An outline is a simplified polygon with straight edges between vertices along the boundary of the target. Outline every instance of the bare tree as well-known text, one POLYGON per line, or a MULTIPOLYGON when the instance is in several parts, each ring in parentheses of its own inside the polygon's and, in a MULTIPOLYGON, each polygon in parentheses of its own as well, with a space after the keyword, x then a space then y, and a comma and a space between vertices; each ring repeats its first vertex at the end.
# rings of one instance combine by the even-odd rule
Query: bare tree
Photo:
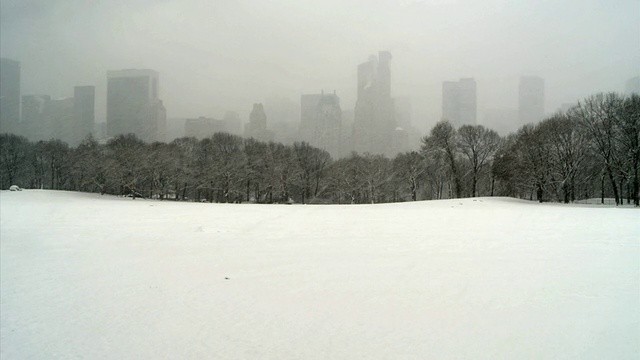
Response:
POLYGON ((552 182, 558 184, 562 192, 562 198, 565 203, 575 200, 576 177, 585 158, 587 150, 586 137, 583 131, 580 130, 577 124, 577 117, 573 109, 567 113, 558 113, 545 120, 540 123, 540 131, 547 136, 543 140, 548 144, 550 153, 550 164, 552 168, 552 182))
POLYGON ((196 163, 197 157, 198 141, 192 137, 184 137, 176 139, 170 144, 174 146, 173 166, 170 175, 171 181, 173 185, 174 198, 177 200, 179 199, 186 200, 187 191, 196 189, 196 181, 195 174, 197 167, 196 163))
POLYGON ((444 120, 437 123, 431 131, 429 136, 422 138, 422 152, 427 156, 433 156, 433 152, 441 156, 446 162, 450 172, 450 175, 454 185, 455 197, 459 198, 462 194, 462 182, 459 170, 459 164, 457 149, 457 133, 455 129, 448 120, 444 120))
POLYGON ((616 180, 617 173, 615 173, 616 165, 618 161, 619 151, 616 140, 616 127, 619 122, 620 109, 622 106, 622 98, 618 95, 614 93, 604 94, 600 93, 587 98, 574 109, 574 113, 577 118, 580 125, 587 133, 592 144, 601 158, 604 170, 609 179, 614 195, 616 204, 620 204, 619 184, 616 180))
POLYGON ((423 180, 426 170, 426 164, 422 155, 415 151, 397 154, 393 161, 393 170, 396 177, 408 187, 412 201, 417 201, 418 195, 418 190, 423 180))
POLYGON ((15 184, 16 180, 20 178, 22 173, 26 173, 28 164, 27 162, 30 150, 30 145, 27 139, 21 136, 3 133, 4 134, 0 134, 0 181, 2 184, 2 188, 5 189, 15 184))
POLYGON ((473 125, 464 125, 458 129, 458 147, 462 153, 466 156, 470 164, 472 175, 471 197, 477 196, 477 186, 479 175, 486 165, 492 158, 497 150, 500 143, 500 137, 494 130, 487 129, 481 125, 471 126, 473 125))
POLYGON ((145 165, 146 149, 144 142, 138 138, 134 134, 118 135, 107 143, 109 167, 108 175, 120 186, 120 193, 126 195, 131 195, 134 199, 137 197, 142 197, 141 188, 146 178, 147 169, 145 165))
POLYGON ((618 135, 616 139, 621 152, 621 156, 623 167, 623 171, 627 178, 631 189, 628 195, 632 198, 635 206, 640 206, 640 183, 638 178, 640 170, 640 95, 636 94, 632 94, 624 99, 620 107, 620 111, 618 129, 618 135))

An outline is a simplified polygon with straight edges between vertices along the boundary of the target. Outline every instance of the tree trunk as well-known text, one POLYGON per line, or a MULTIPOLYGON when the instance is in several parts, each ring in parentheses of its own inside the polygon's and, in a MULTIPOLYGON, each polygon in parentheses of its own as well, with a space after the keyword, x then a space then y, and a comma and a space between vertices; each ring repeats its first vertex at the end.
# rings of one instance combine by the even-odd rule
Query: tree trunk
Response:
POLYGON ((472 197, 476 197, 477 191, 477 172, 474 171, 473 175, 472 184, 472 197))
POLYGON ((495 178, 493 175, 491 178, 491 185, 490 196, 492 197, 494 196, 494 192, 495 178))
POLYGON ((608 164, 607 167, 607 172, 614 194, 616 205, 616 206, 620 204, 620 198, 617 185, 615 179, 609 166, 608 164))
POLYGON ((541 183, 538 183, 537 186, 536 191, 536 195, 537 199, 541 204, 543 201, 543 189, 541 183))
POLYGON ((605 175, 603 171, 601 178, 601 204, 604 204, 605 194, 605 175))

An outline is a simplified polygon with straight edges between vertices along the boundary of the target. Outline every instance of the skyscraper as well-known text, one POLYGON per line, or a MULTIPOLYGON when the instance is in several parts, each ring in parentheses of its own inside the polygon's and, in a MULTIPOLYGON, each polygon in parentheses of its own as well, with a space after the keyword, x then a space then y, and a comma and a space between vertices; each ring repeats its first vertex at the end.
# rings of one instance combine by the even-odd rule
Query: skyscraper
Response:
POLYGON ((5 58, 0 58, 0 133, 10 132, 11 133, 19 133, 20 109, 21 92, 20 85, 20 62, 5 58))
POLYGON ((47 115, 47 110, 51 99, 49 95, 22 95, 22 102, 21 123, 22 125, 23 135, 32 141, 49 140, 51 133, 51 125, 47 115))
POLYGON ((71 144, 75 146, 81 142, 91 133, 93 133, 95 124, 95 86, 76 86, 74 89, 74 93, 73 116, 74 117, 71 144))
POLYGON ((107 71, 107 135, 111 137, 121 134, 133 133, 145 142, 160 141, 165 141, 163 133, 166 129, 166 111, 159 98, 159 76, 156 71, 147 69, 126 69, 128 70, 107 71))
POLYGON ((388 51, 380 51, 377 57, 372 55, 368 61, 358 66, 358 88, 352 139, 354 150, 362 153, 366 152, 393 156, 393 135, 396 127, 394 117, 395 110, 391 94, 391 83, 390 61, 392 57, 388 51))
POLYGON ((443 82, 442 93, 442 118, 450 121, 454 127, 458 128, 463 125, 476 125, 477 121, 476 88, 476 81, 472 78, 463 78, 458 81, 447 81, 443 82))
POLYGON ((306 141, 311 145, 323 149, 330 153, 333 158, 338 158, 342 155, 341 150, 341 136, 342 114, 339 97, 334 93, 325 95, 323 91, 321 94, 307 94, 301 96, 301 116, 300 133, 302 140, 306 141))
POLYGON ((246 136, 254 138, 261 141, 273 141, 273 133, 267 130, 267 118, 264 110, 264 106, 260 103, 255 103, 257 104, 253 104, 253 108, 250 114, 250 120, 246 128, 246 136))
POLYGON ((544 79, 534 76, 528 77, 521 77, 519 87, 519 102, 518 111, 519 125, 521 126, 530 123, 536 123, 543 119, 544 115, 544 79))

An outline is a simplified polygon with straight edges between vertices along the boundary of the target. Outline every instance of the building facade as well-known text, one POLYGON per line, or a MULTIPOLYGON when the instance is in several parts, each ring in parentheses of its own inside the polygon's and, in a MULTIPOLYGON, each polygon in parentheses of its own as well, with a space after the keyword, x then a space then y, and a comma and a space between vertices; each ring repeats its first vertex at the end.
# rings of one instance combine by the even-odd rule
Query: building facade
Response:
POLYGON ((274 136, 267 128, 267 118, 266 114, 264 110, 264 106, 260 103, 255 103, 257 104, 253 104, 253 108, 250 114, 250 118, 248 123, 245 128, 245 136, 249 138, 253 138, 260 141, 272 141, 274 136))
POLYGON ((145 142, 159 141, 165 141, 166 133, 166 110, 159 98, 159 75, 156 71, 147 69, 126 69, 128 70, 107 71, 107 134, 109 138, 122 134, 133 133, 145 142))
POLYGON ((357 99, 355 109, 352 138, 353 150, 360 153, 383 154, 389 156, 394 156, 393 143, 394 132, 396 128, 394 116, 395 109, 391 93, 391 78, 390 61, 392 57, 388 51, 380 51, 377 57, 372 55, 368 61, 358 66, 357 81, 357 99))
POLYGON ((544 116, 544 104, 545 98, 544 93, 545 88, 544 79, 536 76, 530 76, 528 77, 521 77, 519 85, 518 118, 520 126, 531 123, 536 123, 542 120, 544 116))
POLYGON ((47 115, 47 109, 51 99, 49 95, 22 95, 21 112, 21 123, 23 135, 32 141, 49 140, 51 133, 51 125, 47 115))
POLYGON ((20 133, 19 125, 20 121, 20 113, 21 87, 20 78, 21 74, 20 67, 20 62, 5 58, 0 58, 0 133, 12 133, 16 134, 20 133))
POLYGON ((444 81, 442 87, 442 119, 450 121, 456 129, 463 125, 477 125, 477 100, 476 83, 473 78, 463 78, 458 81, 444 81))
POLYGON ((95 86, 74 86, 73 115, 74 120, 73 122, 72 137, 69 144, 74 146, 79 144, 90 134, 94 134, 95 120, 95 86))
POLYGON ((331 94, 322 94, 306 94, 301 96, 301 107, 300 138, 313 146, 327 151, 335 159, 342 156, 341 132, 342 128, 342 112, 340 106, 340 99, 335 93, 331 94))

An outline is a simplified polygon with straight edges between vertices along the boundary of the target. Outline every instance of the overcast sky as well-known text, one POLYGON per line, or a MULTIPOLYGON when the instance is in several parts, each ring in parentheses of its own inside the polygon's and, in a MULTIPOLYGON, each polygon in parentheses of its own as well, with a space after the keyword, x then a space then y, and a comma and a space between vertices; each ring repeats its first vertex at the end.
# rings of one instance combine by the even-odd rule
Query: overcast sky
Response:
POLYGON ((236 110, 246 120, 252 104, 270 97, 285 97, 299 102, 299 94, 336 90, 341 99, 343 111, 354 107, 357 65, 379 50, 389 50, 392 54, 392 94, 398 96, 411 96, 414 109, 414 123, 425 130, 441 117, 441 82, 462 77, 475 77, 478 89, 478 119, 482 120, 484 110, 494 108, 516 108, 518 79, 522 75, 539 75, 546 80, 546 112, 552 112, 563 103, 570 102, 599 91, 623 91, 626 80, 640 74, 640 0, 484 0, 480 1, 458 0, 270 0, 248 1, 201 0, 0 0, 0 55, 22 62, 22 94, 44 93, 57 97, 73 96, 73 85, 96 85, 98 121, 105 121, 106 71, 125 68, 150 68, 159 71, 162 97, 170 117, 220 116, 223 110, 236 110))

